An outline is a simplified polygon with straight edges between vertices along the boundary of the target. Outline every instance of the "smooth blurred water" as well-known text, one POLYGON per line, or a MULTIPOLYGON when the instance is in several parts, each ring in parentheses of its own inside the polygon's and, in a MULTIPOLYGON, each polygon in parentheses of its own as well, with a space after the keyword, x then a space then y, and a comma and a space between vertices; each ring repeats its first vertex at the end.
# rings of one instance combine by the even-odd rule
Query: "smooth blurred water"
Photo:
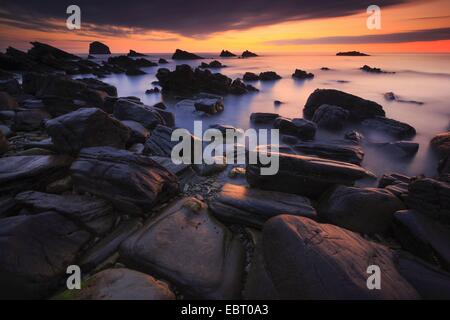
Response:
MULTIPOLYGON (((429 149, 429 142, 433 136, 448 129, 450 117, 450 55, 426 54, 386 54, 363 57, 339 57, 331 54, 279 55, 267 55, 249 59, 223 58, 206 53, 202 55, 211 58, 205 60, 173 62, 168 54, 150 54, 147 58, 156 62, 162 56, 171 63, 159 67, 145 68, 146 75, 129 77, 123 74, 108 76, 102 80, 117 87, 119 96, 138 96, 145 104, 152 105, 162 100, 176 116, 176 126, 192 130, 194 120, 202 120, 204 129, 213 124, 225 124, 244 129, 251 127, 249 117, 252 112, 274 112, 289 118, 302 117, 303 107, 309 95, 317 88, 333 88, 357 95, 380 103, 384 108, 388 117, 408 123, 417 129, 417 136, 412 140, 420 143, 419 153, 410 161, 402 161, 390 158, 376 149, 365 146, 366 157, 362 165, 378 175, 388 172, 396 172, 412 175, 424 174, 431 176, 436 174, 437 159, 429 149), (157 80, 155 76, 157 69, 161 67, 172 69, 178 64, 188 64, 195 68, 203 61, 208 62, 215 58, 229 67, 211 70, 222 73, 232 78, 242 77, 245 72, 275 71, 284 78, 271 82, 255 82, 251 84, 260 89, 260 93, 253 93, 241 96, 225 96, 225 112, 212 116, 206 116, 195 113, 192 107, 176 107, 176 101, 158 94, 145 95, 145 91, 153 87, 152 82, 157 80), (423 101, 425 105, 417 105, 385 100, 384 93, 393 91, 401 99, 423 101), (315 79, 304 81, 294 80, 291 76, 296 68, 315 73, 315 79), (388 71, 395 71, 395 74, 369 74, 358 69, 365 64, 388 71), (279 106, 274 106, 274 100, 279 100, 285 103, 279 106), (322 71, 320 67, 329 67, 331 71, 322 71)), ((317 140, 342 138, 346 130, 334 134, 319 129, 317 140)))

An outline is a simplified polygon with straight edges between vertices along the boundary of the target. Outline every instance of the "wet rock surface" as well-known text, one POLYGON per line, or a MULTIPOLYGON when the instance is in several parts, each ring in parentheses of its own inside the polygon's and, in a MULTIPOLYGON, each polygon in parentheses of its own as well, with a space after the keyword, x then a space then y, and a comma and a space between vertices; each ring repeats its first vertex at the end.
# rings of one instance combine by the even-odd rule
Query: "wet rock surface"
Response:
POLYGON ((311 121, 315 122, 318 126, 318 127, 327 129, 332 130, 338 130, 342 128, 349 117, 349 111, 346 110, 340 107, 328 105, 322 105, 315 111, 311 121))
POLYGON ((352 145, 342 144, 337 143, 305 142, 300 142, 302 143, 297 143, 293 146, 294 150, 300 152, 301 154, 308 155, 319 156, 317 157, 333 160, 346 162, 359 165, 361 164, 364 158, 364 153, 361 147, 352 145))
POLYGON ((280 117, 275 120, 273 126, 275 129, 279 129, 281 133, 295 136, 303 140, 309 140, 313 139, 316 133, 317 127, 315 123, 307 120, 298 118, 290 120, 286 118, 280 117))
POLYGON ((396 139, 402 140, 403 139, 410 139, 416 135, 416 130, 411 126, 405 123, 393 119, 377 116, 372 118, 364 120, 362 123, 363 129, 374 131, 383 134, 391 136, 396 139))

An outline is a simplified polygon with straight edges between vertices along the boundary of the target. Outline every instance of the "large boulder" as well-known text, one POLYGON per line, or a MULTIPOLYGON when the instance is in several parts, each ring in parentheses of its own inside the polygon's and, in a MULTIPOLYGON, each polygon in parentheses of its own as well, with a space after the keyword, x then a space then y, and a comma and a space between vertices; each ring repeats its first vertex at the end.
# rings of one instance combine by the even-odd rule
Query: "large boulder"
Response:
POLYGON ((314 219, 316 216, 316 211, 312 206, 311 201, 307 198, 301 196, 285 193, 253 189, 242 186, 230 184, 225 184, 216 198, 210 202, 210 209, 219 220, 229 223, 244 225, 260 229, 267 220, 276 215, 285 214, 308 217, 314 219))
POLYGON ((361 300, 384 299, 419 299, 419 294, 396 269, 394 252, 384 246, 370 242, 354 233, 333 225, 319 224, 307 218, 284 215, 272 218, 265 224, 258 252, 260 256, 253 259, 254 263, 248 277, 244 297, 248 299, 339 299, 361 300), (379 266, 382 278, 380 290, 368 290, 367 282, 370 275, 366 272, 371 265, 379 266))
POLYGON ((131 145, 137 143, 144 143, 150 136, 150 131, 146 128, 140 123, 135 121, 129 120, 122 120, 121 123, 130 130, 130 138, 128 142, 131 145))
POLYGON ((203 59, 203 58, 197 55, 184 50, 176 49, 176 50, 172 57, 173 60, 190 60, 203 59))
POLYGON ((248 50, 246 50, 242 53, 241 57, 243 58, 258 57, 258 55, 248 50))
POLYGON ((343 186, 338 186, 321 198, 318 207, 319 217, 327 222, 355 232, 369 234, 382 233, 388 231, 392 224, 394 212, 405 209, 404 203, 390 192, 384 189, 372 188, 359 188, 343 186))
POLYGON ((6 157, 0 158, 0 194, 11 193, 16 193, 25 190, 38 190, 44 188, 48 184, 64 176, 65 175, 73 160, 71 157, 65 156, 44 155, 40 156, 22 156, 6 157))
POLYGON ((250 117, 250 121, 253 123, 258 124, 262 124, 271 123, 277 119, 278 118, 280 118, 280 115, 275 113, 262 113, 256 112, 258 113, 252 113, 250 117))
POLYGON ((66 268, 74 263, 80 250, 91 238, 89 233, 56 212, 46 212, 36 215, 21 215, 0 220, 0 269, 0 299, 40 299, 48 297, 59 281, 66 273, 66 268))
POLYGON ((175 120, 173 113, 153 107, 144 105, 136 102, 129 99, 120 99, 115 102, 114 109, 114 117, 121 120, 130 120, 135 121, 142 124, 145 128, 150 129, 154 129, 158 125, 162 125, 170 127, 174 126, 175 120))
POLYGON ((386 116, 382 106, 372 101, 363 99, 363 98, 340 91, 332 89, 316 89, 309 97, 304 108, 304 116, 311 119, 318 108, 325 104, 337 106, 349 111, 349 117, 353 120, 361 120, 377 116, 386 116))
POLYGON ((296 118, 291 120, 286 118, 280 117, 275 120, 273 126, 275 129, 279 129, 280 133, 295 136, 303 140, 312 140, 316 133, 317 128, 316 124, 310 121, 303 119, 296 118))
POLYGON ((126 265, 138 270, 150 273, 165 279, 172 283, 187 297, 205 299, 238 299, 241 291, 245 252, 243 246, 238 239, 223 225, 210 216, 204 203, 194 198, 185 198, 178 201, 153 218, 140 230, 122 244, 120 252, 121 258, 126 265))
POLYGON ((264 166, 259 163, 255 164, 248 164, 246 168, 246 175, 247 181, 251 186, 267 190, 277 191, 314 197, 318 197, 329 188, 336 185, 353 185, 356 180, 367 178, 374 178, 373 174, 359 166, 343 162, 311 157, 281 153, 279 154, 272 153, 272 156, 278 156, 279 160, 279 171, 274 175, 262 175, 261 170, 264 166))
POLYGON ((350 112, 340 107, 331 105, 324 104, 319 107, 314 113, 313 118, 312 116, 312 121, 316 123, 319 127, 331 130, 338 130, 342 128, 349 117, 350 112))
POLYGON ((435 149, 442 157, 450 155, 450 131, 436 135, 433 139, 432 139, 430 143, 433 149, 435 149))
POLYGON ((262 81, 272 81, 281 79, 282 77, 277 74, 276 72, 272 71, 268 71, 266 72, 261 72, 259 75, 259 80, 262 81))
POLYGON ((336 142, 334 143, 308 142, 302 142, 294 145, 294 150, 299 152, 305 155, 312 155, 327 159, 341 161, 359 165, 361 164, 364 158, 364 152, 360 146, 336 142))
POLYGON ((236 57, 236 54, 234 54, 231 52, 227 50, 222 50, 220 54, 220 57, 236 57))
POLYGON ((310 79, 314 78, 314 74, 310 73, 300 69, 296 69, 294 73, 292 75, 293 78, 301 80, 310 79))
POLYGON ((118 209, 131 214, 140 214, 151 211, 154 206, 167 200, 176 195, 179 191, 179 185, 176 177, 160 165, 153 160, 147 157, 136 155, 130 152, 109 147, 95 147, 81 150, 79 156, 71 166, 71 172, 75 188, 79 190, 93 194, 106 199, 115 205, 118 209))
POLYGON ((56 300, 175 300, 175 295, 166 283, 159 281, 151 276, 140 272, 124 268, 118 268, 114 269, 106 269, 94 275, 83 281, 83 285, 81 290, 67 290, 55 297, 56 300))
POLYGON ((44 124, 46 120, 52 118, 45 110, 39 109, 23 109, 15 112, 13 129, 15 131, 33 131, 42 129, 44 124))
MULTIPOLYGON (((180 142, 171 140, 173 129, 160 125, 158 125, 153 131, 149 139, 145 143, 144 153, 150 155, 154 156, 167 157, 171 157, 172 149, 180 142)), ((191 155, 194 156, 194 143, 195 137, 191 135, 191 155)))
POLYGON ((114 224, 116 217, 112 212, 112 208, 106 201, 92 197, 70 194, 61 195, 51 194, 33 191, 28 191, 17 194, 15 198, 16 202, 33 214, 50 211, 55 211, 94 234, 100 235, 110 231, 114 224))
POLYGON ((130 137, 130 130, 120 122, 112 118, 102 110, 95 108, 83 108, 78 110, 47 121, 46 126, 47 133, 51 136, 55 146, 59 151, 73 154, 77 154, 81 148, 101 146, 107 146, 119 148, 125 148, 126 144, 130 137))
POLYGON ((411 126, 405 123, 395 120, 380 116, 377 116, 372 118, 364 120, 362 124, 363 129, 380 134, 384 135, 391 136, 396 139, 402 140, 403 139, 410 139, 416 135, 416 130, 411 126))
POLYGON ((89 54, 111 54, 111 52, 108 46, 98 41, 93 41, 95 42, 90 43, 89 48, 89 54))

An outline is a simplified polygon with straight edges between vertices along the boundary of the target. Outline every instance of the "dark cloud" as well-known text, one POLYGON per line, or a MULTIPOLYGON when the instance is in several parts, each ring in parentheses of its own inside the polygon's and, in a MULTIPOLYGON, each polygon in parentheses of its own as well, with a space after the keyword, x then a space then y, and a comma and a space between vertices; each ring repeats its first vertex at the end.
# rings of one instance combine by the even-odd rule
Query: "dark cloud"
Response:
POLYGON ((378 34, 358 36, 340 36, 306 39, 277 40, 268 42, 265 42, 270 45, 309 45, 332 44, 358 44, 381 43, 398 43, 424 41, 445 40, 450 40, 450 28, 441 28, 437 29, 431 29, 400 33, 382 34, 378 34))
MULTIPOLYGON (((115 26, 131 28, 138 30, 161 30, 173 32, 188 36, 204 36, 215 32, 238 29, 243 29, 286 21, 308 19, 346 16, 356 13, 363 13, 374 1, 358 0, 337 1, 333 0, 312 1, 308 0, 165 0, 102 0, 98 1, 80 0, 75 1, 57 0, 42 1, 34 0, 0 0, 0 19, 12 19, 21 25, 45 30, 53 28, 48 22, 49 18, 65 19, 67 6, 75 3, 81 7, 82 22, 100 26, 115 26)), ((376 2, 381 8, 404 3, 414 0, 381 0, 376 2)))

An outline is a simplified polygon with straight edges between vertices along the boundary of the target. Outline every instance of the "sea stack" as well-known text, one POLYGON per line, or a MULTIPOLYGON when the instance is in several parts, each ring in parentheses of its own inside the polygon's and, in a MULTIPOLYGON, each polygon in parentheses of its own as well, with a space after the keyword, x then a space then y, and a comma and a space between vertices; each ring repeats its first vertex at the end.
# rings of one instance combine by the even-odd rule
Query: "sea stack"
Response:
POLYGON ((242 58, 257 57, 258 57, 258 55, 254 53, 247 50, 242 53, 242 58))
POLYGON ((173 54, 172 59, 175 60, 189 60, 202 59, 204 58, 194 54, 187 51, 182 51, 184 50, 177 49, 175 53, 173 54))
POLYGON ((98 41, 93 41, 95 42, 90 43, 89 50, 89 54, 111 54, 111 52, 108 46, 98 41))
POLYGON ((221 55, 220 53, 220 57, 236 57, 236 54, 233 53, 227 50, 222 50, 221 55))

